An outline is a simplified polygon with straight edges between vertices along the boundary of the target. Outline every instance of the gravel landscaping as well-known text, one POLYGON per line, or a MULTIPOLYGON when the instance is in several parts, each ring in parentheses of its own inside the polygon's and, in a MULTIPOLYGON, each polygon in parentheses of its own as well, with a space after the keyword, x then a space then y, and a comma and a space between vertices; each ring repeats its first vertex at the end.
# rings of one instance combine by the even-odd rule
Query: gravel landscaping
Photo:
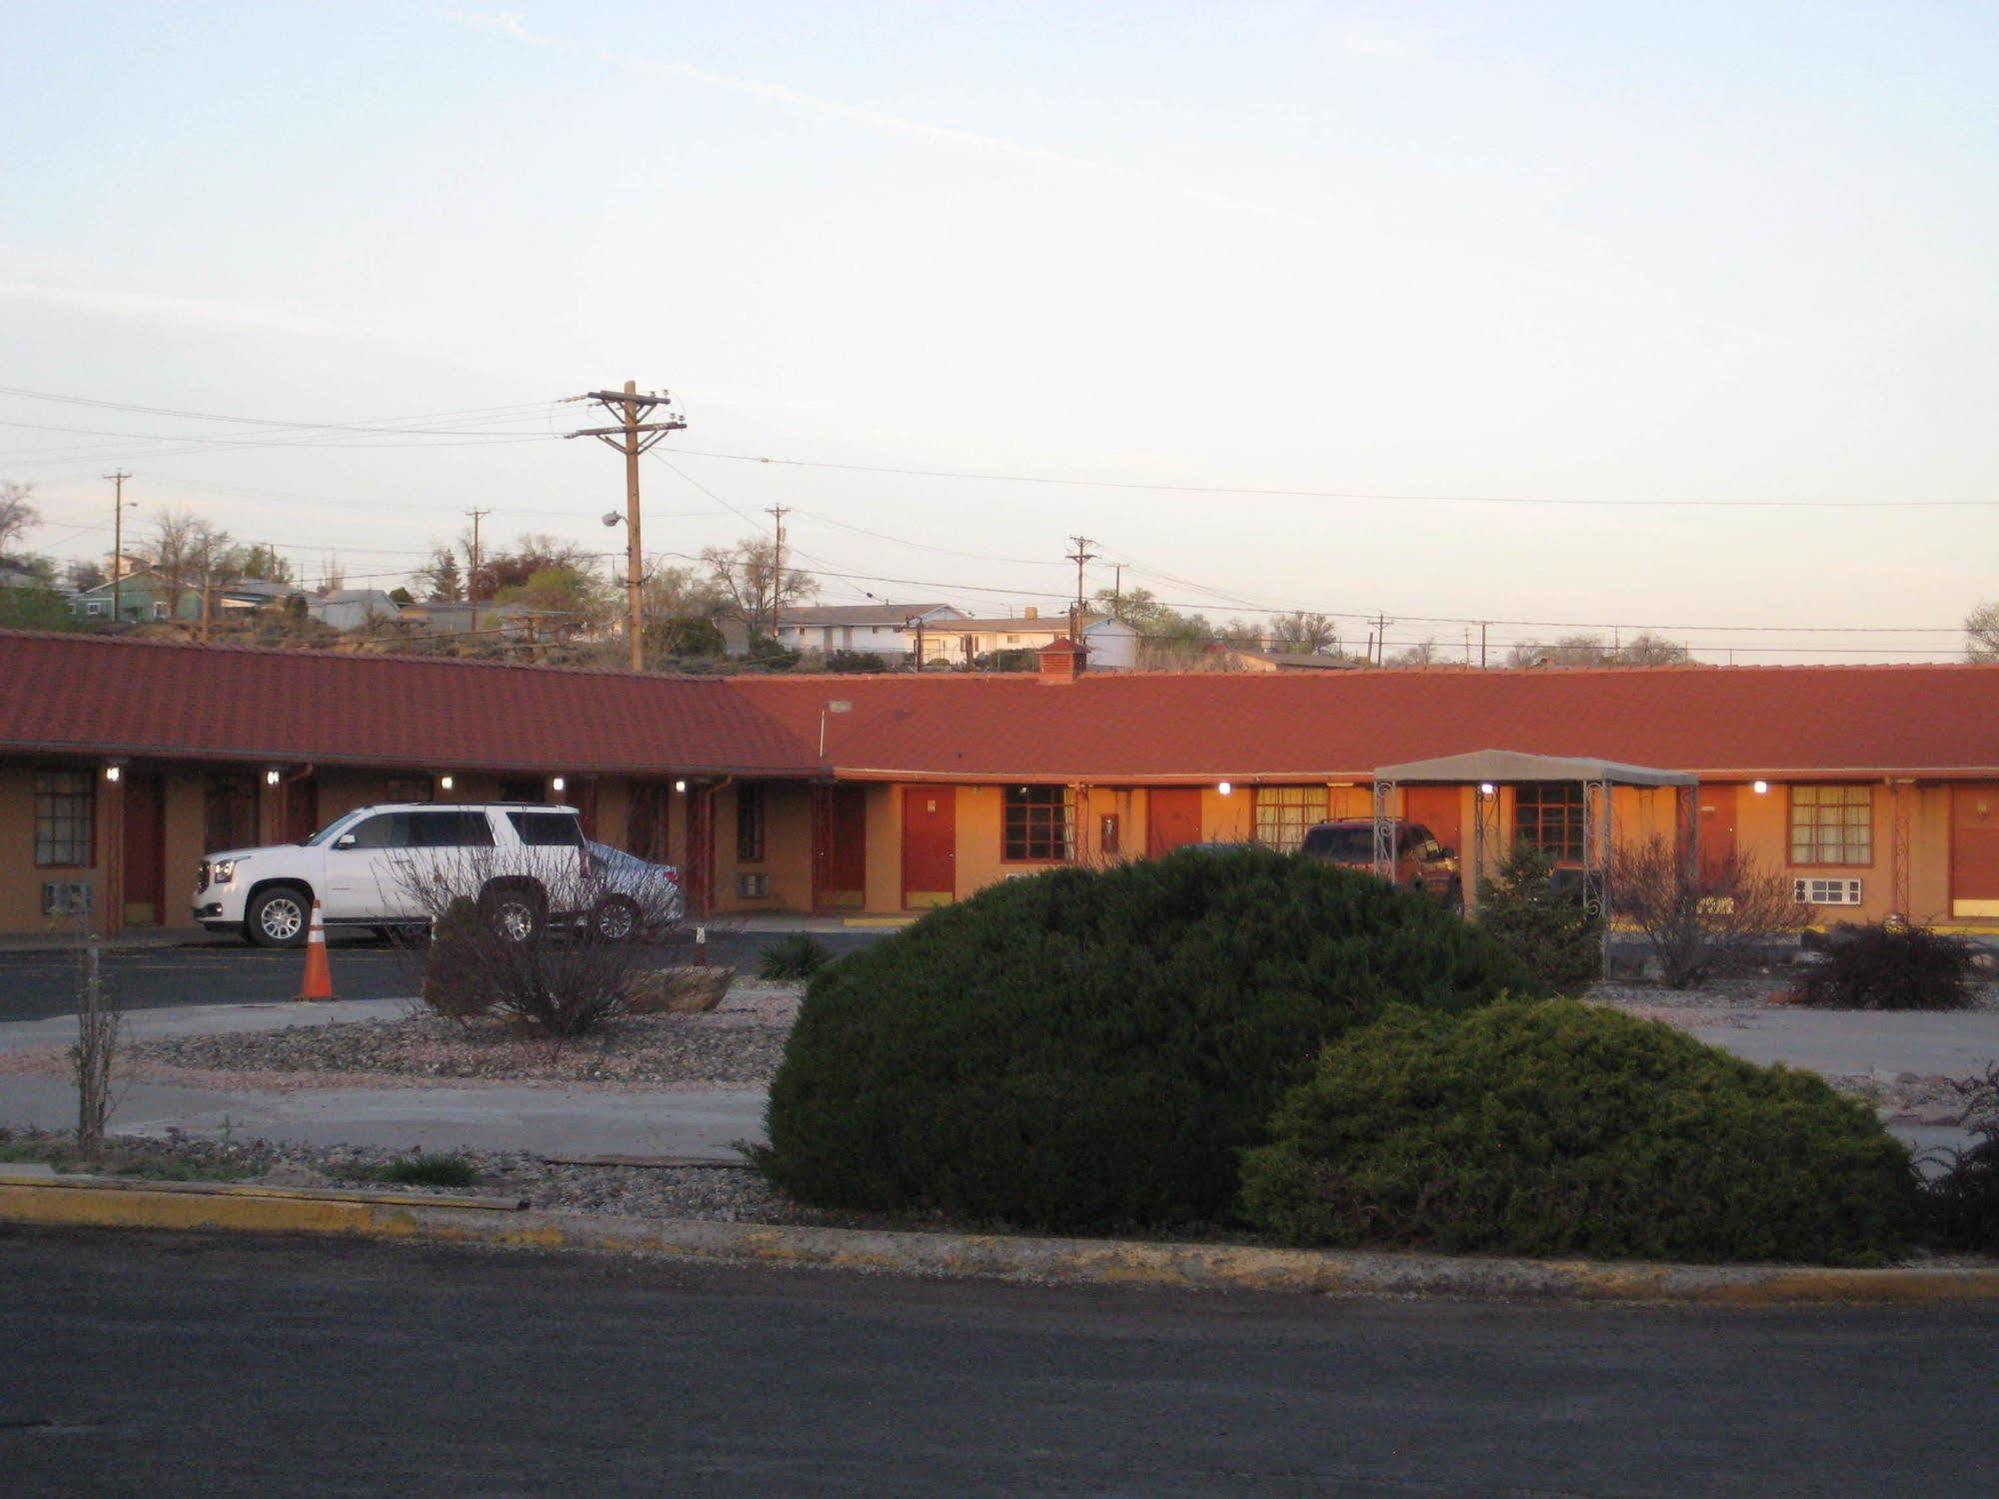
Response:
MULTIPOLYGON (((704 1014, 623 1016, 584 1038, 558 1042, 495 1019, 460 1024, 413 1003, 407 1015, 392 1019, 291 1026, 271 1031, 174 1037, 128 1043, 120 1052, 115 1075, 127 1080, 287 1091, 301 1087, 422 1086, 438 1082, 688 1089, 758 1087, 767 1083, 780 1060, 803 986, 737 982, 717 1010, 704 1014)), ((65 1076, 70 1064, 62 1049, 47 1048, 0 1055, 0 1070, 65 1076)))

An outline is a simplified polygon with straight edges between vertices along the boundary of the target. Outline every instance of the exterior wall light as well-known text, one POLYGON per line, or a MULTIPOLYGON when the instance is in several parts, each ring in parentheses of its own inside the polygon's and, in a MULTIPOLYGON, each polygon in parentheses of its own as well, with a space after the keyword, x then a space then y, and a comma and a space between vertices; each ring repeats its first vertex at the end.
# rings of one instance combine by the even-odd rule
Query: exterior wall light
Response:
POLYGON ((280 784, 282 777, 282 770, 275 768, 267 768, 264 773, 264 784, 274 787, 280 784))
POLYGON ((1770 788, 1768 782, 1764 780, 1755 780, 1752 787, 1755 794, 1761 795, 1767 794, 1770 788))
POLYGON ((563 794, 566 790, 566 779, 561 776, 554 776, 550 783, 552 791, 556 794, 563 794))
POLYGON ((104 771, 104 779, 110 783, 116 783, 120 781, 122 776, 122 766, 113 764, 106 767, 104 771))
POLYGON ((1217 789, 1219 794, 1226 797, 1232 794, 1232 784, 1228 781, 1224 780, 1219 783, 1217 789))
POLYGON ((1490 798, 1496 795, 1496 784, 1489 782, 1484 782, 1479 785, 1478 789, 1481 796, 1490 798))
POLYGON ((676 780, 673 788, 676 793, 684 794, 687 790, 687 782, 684 780, 676 780))
POLYGON ((455 779, 450 773, 438 777, 438 784, 440 789, 447 792, 452 791, 455 787, 455 779))

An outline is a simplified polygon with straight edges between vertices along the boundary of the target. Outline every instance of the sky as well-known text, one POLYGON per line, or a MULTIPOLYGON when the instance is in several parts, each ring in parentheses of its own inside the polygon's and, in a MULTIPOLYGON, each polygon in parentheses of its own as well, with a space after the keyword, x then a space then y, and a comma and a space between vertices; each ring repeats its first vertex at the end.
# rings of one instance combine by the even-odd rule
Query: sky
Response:
POLYGON ((128 470, 133 522, 179 507, 290 555, 305 574, 393 584, 483 506, 489 539, 545 531, 608 553, 624 545, 598 518, 624 500, 620 459, 571 431, 596 419, 566 397, 630 380, 675 394, 688 424, 644 464, 646 552, 660 566, 746 535, 782 503, 793 554, 822 578, 822 603, 941 598, 987 614, 1072 593, 1071 535, 1093 539, 1088 586, 1133 585, 1216 618, 1297 607, 1334 613, 1356 645, 1380 612, 1391 644, 1509 640, 1654 625, 1711 661, 1944 659, 1964 614, 1999 594, 1999 281, 1996 277, 1999 17, 1989 5, 1719 4, 770 5, 16 4, 0 11, 0 478, 34 482, 47 525, 29 543, 64 558, 108 551, 113 468, 128 470))

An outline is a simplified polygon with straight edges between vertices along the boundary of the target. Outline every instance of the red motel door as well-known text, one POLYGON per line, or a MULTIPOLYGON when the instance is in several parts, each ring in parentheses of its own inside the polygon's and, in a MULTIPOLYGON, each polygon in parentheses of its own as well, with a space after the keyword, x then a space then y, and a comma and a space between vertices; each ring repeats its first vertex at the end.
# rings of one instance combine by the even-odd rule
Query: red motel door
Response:
POLYGON ((902 896, 904 908, 949 904, 955 897, 955 788, 949 786, 927 787, 915 786, 904 789, 902 853, 902 896))
POLYGON ((123 866, 124 921, 133 925, 161 925, 163 918, 164 877, 164 817, 162 780, 158 774, 126 770, 123 866))
POLYGON ((1458 786, 1408 786, 1403 789, 1404 821, 1425 827, 1440 845, 1461 852, 1461 792, 1458 786))
POLYGON ((1202 837, 1201 812, 1201 792, 1199 788, 1155 788, 1148 792, 1147 853, 1149 857, 1161 857, 1184 845, 1200 842, 1202 837))
POLYGON ((1952 916, 1959 918, 1999 918, 1999 783, 1960 783, 1952 787, 1952 830, 1950 891, 1952 916))
POLYGON ((1703 882, 1716 881, 1736 854, 1737 805, 1738 787, 1732 784, 1701 784, 1696 789, 1699 823, 1699 857, 1703 882))
POLYGON ((815 905, 822 907, 858 907, 865 904, 866 866, 866 789, 857 785, 815 788, 815 905))

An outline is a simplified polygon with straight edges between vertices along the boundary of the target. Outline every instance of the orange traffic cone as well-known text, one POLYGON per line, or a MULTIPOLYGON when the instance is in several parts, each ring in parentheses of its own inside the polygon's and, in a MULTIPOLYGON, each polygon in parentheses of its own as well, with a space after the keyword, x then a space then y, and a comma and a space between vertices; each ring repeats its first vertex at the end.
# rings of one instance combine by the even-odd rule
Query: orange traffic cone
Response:
POLYGON ((306 949, 306 962, 302 988, 296 999, 302 1001, 331 1000, 335 998, 332 988, 319 900, 314 899, 306 949))

